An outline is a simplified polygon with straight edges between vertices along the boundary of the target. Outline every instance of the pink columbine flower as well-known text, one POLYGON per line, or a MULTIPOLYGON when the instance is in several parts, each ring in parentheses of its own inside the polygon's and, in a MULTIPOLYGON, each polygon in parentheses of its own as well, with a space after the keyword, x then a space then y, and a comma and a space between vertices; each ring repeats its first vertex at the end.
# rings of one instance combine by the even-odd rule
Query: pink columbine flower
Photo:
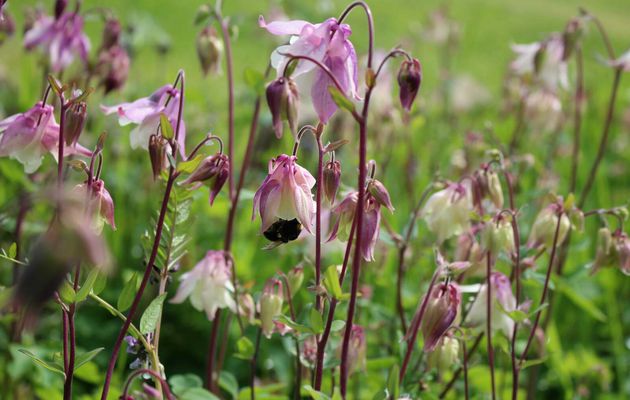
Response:
POLYGON ((186 298, 190 298, 191 305, 199 311, 205 311, 207 318, 212 321, 218 309, 227 308, 236 313, 236 305, 233 296, 234 288, 230 280, 231 276, 231 270, 226 259, 224 252, 210 250, 202 260, 189 272, 182 275, 180 279, 181 283, 175 296, 170 303, 182 303, 186 298))
MULTIPOLYGON (((58 155, 59 127, 55 120, 53 107, 39 102, 30 109, 23 113, 14 115, 0 121, 0 132, 2 136, 0 140, 0 157, 8 156, 17 160, 23 164, 26 173, 34 173, 41 164, 43 155, 47 152, 51 153, 56 159, 58 155)), ((64 143, 64 156, 77 154, 87 156, 91 155, 90 151, 78 144, 69 146, 64 143)))
POLYGON ((615 60, 609 61, 609 65, 615 68, 619 68, 623 71, 626 72, 630 72, 630 50, 628 50, 620 56, 615 60))
POLYGON ((217 153, 204 159, 199 165, 182 184, 192 185, 192 188, 195 189, 205 183, 210 189, 209 203, 212 205, 215 199, 228 177, 229 173, 230 165, 228 157, 221 153, 217 153))
MULTIPOLYGON (((99 217, 96 222, 97 231, 101 230, 104 223, 106 223, 114 230, 116 230, 114 215, 114 205, 112 197, 105 187, 104 182, 99 179, 92 182, 90 189, 90 203, 89 205, 92 212, 99 217)), ((76 185, 74 191, 80 196, 85 195, 87 183, 76 185)))
POLYGON ((257 210, 262 220, 261 232, 266 232, 274 223, 283 220, 289 221, 297 219, 308 232, 312 233, 312 219, 315 212, 315 205, 311 191, 315 183, 315 179, 308 171, 297 164, 297 157, 283 154, 269 161, 268 175, 255 194, 252 221, 255 217, 257 210))
POLYGON ((537 76, 542 85, 549 90, 555 91, 559 88, 568 89, 568 69, 566 60, 564 59, 565 45, 561 35, 554 34, 544 41, 529 44, 513 45, 512 49, 516 56, 515 60, 511 64, 511 68, 514 73, 519 76, 529 76, 533 75, 537 76))
MULTIPOLYGON (((361 232, 361 253, 364 260, 368 262, 374 261, 374 250, 378 241, 380 231, 381 211, 381 205, 392 211, 394 210, 387 190, 382 183, 374 179, 369 182, 365 198, 365 202, 364 217, 361 232)), ((343 241, 347 241, 353 224, 356 209, 358 202, 358 192, 351 192, 331 211, 338 216, 329 238, 329 241, 338 238, 343 241)))
MULTIPOLYGON (((312 24, 306 21, 297 20, 289 21, 276 21, 268 23, 260 16, 258 25, 274 35, 293 35, 290 44, 278 47, 271 56, 272 65, 277 71, 278 77, 282 76, 289 58, 282 54, 290 54, 296 56, 307 56, 316 60, 328 67, 339 83, 346 95, 357 98, 357 57, 354 47, 348 38, 351 34, 350 25, 338 23, 336 19, 331 18, 319 24, 312 24)), ((326 123, 336 110, 337 106, 330 95, 328 87, 334 84, 327 74, 310 61, 301 60, 292 75, 296 77, 315 69, 315 76, 311 91, 313 105, 322 123, 326 123)))
MULTIPOLYGON (((513 294, 511 287, 509 278, 504 274, 497 272, 492 272, 490 278, 492 302, 491 323, 493 331, 502 331, 508 338, 512 333, 514 325, 514 320, 506 313, 516 311, 516 299, 513 294)), ((485 283, 479 291, 475 299, 467 317, 467 322, 472 326, 484 324, 487 317, 487 303, 488 293, 487 286, 485 283)))
POLYGON ((461 293, 459 287, 453 283, 441 283, 433 288, 430 293, 426 306, 426 310, 423 318, 421 327, 424 339, 424 351, 429 352, 433 351, 446 332, 453 324, 458 314, 461 301, 461 293))
POLYGON ((32 27, 26 32, 24 40, 24 45, 28 51, 38 47, 50 58, 50 65, 53 72, 57 73, 63 70, 69 66, 77 56, 86 64, 88 60, 88 55, 90 47, 90 43, 88 38, 83 31, 84 20, 82 16, 75 12, 63 12, 56 18, 43 14, 39 14, 32 27))
MULTIPOLYGON (((180 92, 171 85, 164 85, 148 97, 141 98, 131 103, 123 103, 109 107, 107 106, 101 106, 102 111, 107 115, 115 113, 119 116, 119 124, 122 126, 133 124, 137 125, 131 132, 131 147, 134 149, 139 148, 148 149, 150 136, 157 133, 158 127, 160 123, 160 115, 165 114, 168 118, 174 129, 176 129, 178 115, 181 98, 180 92)), ((179 131, 178 140, 180 153, 185 156, 185 141, 186 131, 184 122, 182 119, 179 131)))

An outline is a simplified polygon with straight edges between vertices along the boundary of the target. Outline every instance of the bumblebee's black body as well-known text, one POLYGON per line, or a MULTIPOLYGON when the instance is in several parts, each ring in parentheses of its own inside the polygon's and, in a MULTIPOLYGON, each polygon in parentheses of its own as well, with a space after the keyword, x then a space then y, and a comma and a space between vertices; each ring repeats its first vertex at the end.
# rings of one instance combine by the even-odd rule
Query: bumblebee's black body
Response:
POLYGON ((300 234, 302 229, 302 225, 297 219, 287 220, 280 219, 274 223, 264 232, 264 236, 269 240, 273 242, 278 242, 287 243, 296 239, 297 239, 300 234))

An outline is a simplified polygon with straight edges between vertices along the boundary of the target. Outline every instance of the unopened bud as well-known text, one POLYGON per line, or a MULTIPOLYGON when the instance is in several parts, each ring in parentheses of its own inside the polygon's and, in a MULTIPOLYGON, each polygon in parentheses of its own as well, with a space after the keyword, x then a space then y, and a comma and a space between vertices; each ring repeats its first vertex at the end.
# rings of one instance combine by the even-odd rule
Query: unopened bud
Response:
POLYGON ((613 244, 612 232, 606 227, 599 229, 598 234, 596 249, 596 255, 595 260, 593 266, 593 271, 595 271, 602 267, 608 266, 614 263, 614 256, 615 248, 613 244))
POLYGON ((348 368, 351 374, 354 372, 364 370, 366 366, 366 361, 367 345, 365 335, 364 328, 358 325, 353 325, 350 333, 348 353, 348 368))
POLYGON ((399 96, 402 107, 409 112, 421 85, 422 79, 422 68, 419 60, 414 59, 412 60, 404 60, 399 71, 398 78, 399 90, 400 88, 399 96))
POLYGON ((238 310, 240 315, 244 317, 248 323, 252 324, 255 319, 255 305, 254 301, 252 297, 249 293, 243 293, 239 294, 238 301, 238 310))
POLYGON ((562 60, 565 61, 570 57, 577 45, 582 35, 583 31, 583 19, 579 17, 575 17, 568 22, 566 27, 563 33, 563 55, 562 60))
POLYGON ((166 165, 165 158, 166 160, 166 151, 168 143, 167 140, 160 136, 155 135, 151 135, 149 141, 149 152, 153 175, 153 179, 157 179, 166 165))
POLYGON ((440 343, 433 352, 429 353, 427 361, 430 368, 436 368, 439 372, 443 372, 449 369, 458 362, 459 358, 460 345, 458 340, 448 336, 444 336, 440 343))
POLYGON ((266 89, 266 97, 269 108, 272 115, 272 119, 274 130, 278 139, 282 138, 283 130, 283 121, 286 120, 294 136, 297 136, 298 110, 298 102, 299 98, 298 93, 297 86, 291 78, 287 77, 280 77, 269 84, 266 89))
POLYGON ((297 292, 301 287, 303 283, 304 277, 304 271, 302 266, 298 265, 287 273, 287 280, 289 287, 290 292, 292 296, 295 296, 297 292))
POLYGON ((491 221, 486 223, 481 234, 481 244, 485 251, 491 253, 496 256, 500 251, 504 251, 510 253, 515 250, 514 243, 514 237, 511 223, 504 218, 500 217, 499 221, 491 221))
POLYGON ((497 209, 502 209, 504 200, 503 193, 499 177, 497 173, 493 171, 489 171, 486 175, 487 192, 488 196, 497 209))
POLYGON ((68 0, 56 0, 55 5, 54 11, 55 15, 55 19, 59 19, 65 10, 68 4, 68 0))
POLYGON ((102 36, 102 47, 107 49, 119 44, 120 37, 122 29, 120 21, 114 18, 108 18, 105 23, 102 36))
POLYGON ((0 45, 8 38, 14 34, 15 30, 15 23, 12 17, 5 11, 4 14, 0 10, 0 45))
POLYGON ((209 200, 211 205, 229 176, 230 163, 228 157, 224 154, 218 153, 204 159, 195 170, 182 184, 198 184, 203 183, 210 187, 210 198, 209 200))
POLYGON ((619 236, 616 241, 616 249, 619 259, 618 261, 621 272, 626 275, 630 276, 630 242, 627 237, 623 232, 619 232, 619 236))
POLYGON ((66 145, 69 146, 76 144, 85 126, 87 118, 87 106, 85 102, 81 101, 73 104, 65 111, 64 138, 66 145))
POLYGON ((395 210, 391 202, 390 196, 387 190, 383 184, 379 181, 373 178, 368 185, 368 189, 369 193, 373 196, 380 205, 385 207, 392 212, 395 210))
POLYGON ((568 215, 571 222, 571 226, 579 232, 582 232, 584 228, 584 213, 579 209, 574 207, 566 213, 568 214, 568 215))
POLYGON ((461 293, 457 285, 451 283, 449 284, 443 283, 434 287, 431 291, 426 306, 426 310, 422 320, 422 325, 421 327, 424 338, 424 351, 431 352, 436 346, 440 340, 456 319, 461 301, 461 293))
POLYGON ((533 248, 543 244, 550 249, 553 245, 556 229, 558 227, 557 247, 562 244, 571 226, 571 222, 565 213, 563 212, 559 218, 558 211, 559 206, 556 204, 552 204, 540 211, 536 218, 531 230, 528 242, 528 247, 533 248))
POLYGON ((129 57, 125 49, 119 45, 115 45, 109 48, 104 49, 100 52, 97 67, 97 72, 100 77, 101 83, 104 88, 106 94, 121 87, 125 84, 128 76, 130 63, 129 57))
POLYGON ((282 313, 283 300, 282 291, 282 283, 276 279, 270 279, 267 283, 260 299, 260 310, 261 328, 264 335, 268 338, 270 338, 273 332, 275 324, 274 323, 274 319, 282 313))
POLYGON ((220 72, 221 61, 224 49, 222 41, 219 38, 215 29, 211 26, 207 26, 201 31, 197 37, 196 45, 198 57, 204 74, 205 76, 209 73, 216 74, 220 72))
POLYGON ((327 163, 323 171, 323 186, 326 197, 330 202, 333 205, 340 183, 341 173, 341 169, 340 162, 336 160, 327 163))

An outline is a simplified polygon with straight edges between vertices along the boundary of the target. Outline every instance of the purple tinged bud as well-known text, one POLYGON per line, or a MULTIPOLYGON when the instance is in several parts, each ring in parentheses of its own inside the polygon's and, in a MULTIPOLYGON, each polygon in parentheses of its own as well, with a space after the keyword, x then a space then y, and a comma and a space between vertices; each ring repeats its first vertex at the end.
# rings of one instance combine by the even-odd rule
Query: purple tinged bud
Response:
POLYGON ((120 37, 122 29, 120 21, 114 18, 108 18, 105 23, 103 31, 102 40, 102 48, 108 49, 119 44, 120 37))
POLYGON ((55 5, 54 12, 55 10, 55 19, 59 19, 64 12, 68 4, 68 0, 56 0, 55 5))
POLYGON ((562 60, 565 61, 571 56, 577 45, 582 35, 583 31, 583 19, 579 17, 575 17, 568 22, 566 26, 562 36, 563 44, 563 53, 562 60))
POLYGON ((385 207, 392 212, 395 210, 391 202, 390 196, 387 190, 383 184, 379 181, 375 179, 372 179, 368 186, 368 191, 380 205, 385 207))
POLYGON ((398 82, 400 90, 399 95, 402 107, 407 111, 409 111, 415 99, 421 85, 422 79, 422 68, 419 60, 414 59, 412 60, 405 60, 401 65, 398 76, 398 82))
POLYGON ((221 153, 205 158, 186 180, 181 183, 184 184, 199 184, 204 183, 210 187, 210 204, 212 205, 216 197, 229 176, 230 163, 227 156, 221 153))
POLYGON ((297 136, 298 110, 298 101, 299 99, 297 86, 291 78, 285 77, 280 77, 272 82, 267 86, 266 93, 267 102, 272 116, 274 130, 278 139, 282 138, 283 130, 283 121, 286 120, 294 136, 297 136))
POLYGON ((0 13, 0 46, 4 41, 4 40, 13 35, 15 31, 15 23, 12 17, 7 13, 5 11, 3 15, 1 10, 0 13))
POLYGON ((155 135, 151 135, 149 141, 149 152, 153 175, 154 180, 158 178, 166 165, 166 151, 168 144, 167 140, 160 136, 155 135))
POLYGON ((219 38, 215 29, 211 26, 207 26, 201 31, 197 37, 196 44, 197 54, 205 77, 209 72, 212 74, 218 74, 220 70, 221 62, 224 50, 223 43, 219 38))
POLYGON ((64 139, 67 146, 72 146, 76 144, 85 126, 87 118, 87 104, 83 101, 72 104, 65 112, 64 139))
POLYGON ((130 60, 126 50, 121 45, 114 45, 111 47, 105 48, 100 52, 98 62, 96 69, 106 94, 114 90, 121 88, 125 83, 128 77, 130 64, 130 60))
POLYGON ((341 172, 341 166, 339 161, 335 160, 327 163, 323 171, 323 182, 324 192, 328 200, 333 204, 340 184, 341 172))
POLYGON ((163 397, 161 393, 155 388, 145 383, 143 385, 143 391, 145 395, 149 398, 156 399, 162 399, 163 397))
POLYGON ((431 289, 421 327, 424 339, 424 351, 429 352, 433 351, 443 336, 456 319, 461 301, 461 293, 457 285, 451 283, 447 284, 443 283, 431 289))
POLYGON ((259 308, 262 333, 268 338, 270 338, 274 331, 275 326, 274 319, 282 314, 283 298, 283 286, 281 281, 277 279, 269 279, 266 284, 259 302, 259 308))

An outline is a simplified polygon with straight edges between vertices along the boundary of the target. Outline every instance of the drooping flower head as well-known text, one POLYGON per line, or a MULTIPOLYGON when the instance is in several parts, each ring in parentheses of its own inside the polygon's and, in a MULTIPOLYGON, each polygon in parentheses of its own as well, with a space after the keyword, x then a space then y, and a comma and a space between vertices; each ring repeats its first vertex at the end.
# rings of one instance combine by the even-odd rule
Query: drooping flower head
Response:
MULTIPOLYGON (((513 294, 511 287, 509 278, 505 275, 499 272, 492 272, 490 276, 492 310, 491 313, 491 323, 493 331, 501 331, 507 336, 511 335, 514 325, 514 320, 506 313, 516 310, 516 299, 513 294)), ((485 323, 487 316, 487 304, 488 292, 487 285, 483 284, 472 305, 467 318, 467 322, 472 326, 480 325, 485 323)))
POLYGON ((315 183, 315 179, 308 171, 297 164, 297 157, 283 154, 269 161, 268 174, 255 195, 252 218, 253 220, 258 212, 262 220, 261 232, 265 232, 275 223, 281 220, 286 221, 297 220, 308 232, 312 234, 312 219, 315 212, 315 205, 311 191, 315 183))
POLYGON ((425 205, 422 212, 424 218, 430 230, 437 235, 437 239, 440 243, 452 236, 462 234, 470 228, 470 213, 473 209, 472 200, 470 192, 466 186, 458 183, 450 183, 446 188, 435 193, 430 196, 425 205))
MULTIPOLYGON (((335 18, 331 18, 319 24, 312 24, 306 21, 297 20, 291 21, 276 21, 268 23, 260 16, 258 25, 274 35, 289 35, 293 36, 289 44, 277 48, 271 56, 272 65, 277 71, 278 77, 283 76, 286 66, 290 59, 282 54, 289 54, 295 56, 307 56, 328 67, 339 83, 344 92, 347 96, 357 98, 357 57, 354 47, 350 41, 351 29, 349 25, 339 23, 335 18)), ((315 69, 315 75, 311 91, 312 102, 322 123, 326 123, 336 110, 337 106, 330 95, 328 87, 334 85, 330 77, 313 63, 306 60, 300 60, 291 76, 296 77, 309 72, 315 69)))
POLYGON ((7 13, 2 11, 2 0, 0 0, 0 45, 2 45, 6 39, 10 37, 14 34, 15 30, 15 23, 12 17, 7 13))
POLYGON ((572 225, 570 220, 566 213, 562 211, 563 207, 562 202, 555 202, 550 204, 539 212, 532 226, 527 244, 528 248, 535 248, 543 245, 550 249, 553 245, 556 229, 558 226, 558 236, 556 245, 559 246, 563 243, 572 225))
POLYGON ((182 275, 180 279, 181 283, 174 298, 170 301, 173 303, 182 303, 186 298, 190 298, 191 303, 194 308, 200 311, 205 311, 207 318, 212 321, 218 309, 227 308, 236 313, 236 305, 233 296, 234 288, 230 280, 231 276, 231 269, 226 259, 225 252, 210 250, 202 260, 190 271, 182 275))
POLYGON ((609 65, 614 68, 619 68, 623 71, 626 72, 630 72, 630 50, 628 50, 620 56, 615 60, 609 61, 609 65))
POLYGON ((217 153, 204 159, 186 180, 181 183, 184 184, 191 184, 196 188, 205 183, 210 189, 210 194, 209 201, 211 205, 229 176, 230 163, 228 157, 221 153, 217 153))
POLYGON ((433 351, 445 333, 452 325, 456 319, 461 301, 461 293, 458 286, 453 283, 441 283, 433 288, 430 293, 421 327, 424 339, 424 351, 429 352, 433 351))
MULTIPOLYGON (((113 200, 110 194, 107 190, 103 181, 99 179, 92 182, 89 194, 89 204, 90 210, 93 214, 98 216, 96 223, 97 232, 101 230, 104 223, 106 223, 114 230, 116 230, 114 215, 114 205, 113 200)), ((80 196, 86 194, 86 183, 75 186, 74 191, 80 196)))
MULTIPOLYGON (((164 113, 175 130, 176 129, 179 109, 179 102, 182 101, 180 91, 171 85, 164 85, 148 97, 142 98, 130 103, 123 103, 112 106, 101 106, 102 111, 107 115, 117 113, 120 125, 125 126, 131 124, 137 125, 131 132, 131 146, 133 149, 140 148, 147 149, 149 144, 150 136, 157 133, 158 128, 160 124, 160 115, 164 113)), ((185 141, 186 131, 184 122, 183 118, 179 129, 178 142, 180 152, 184 157, 185 153, 185 141)))
POLYGON ((276 330, 282 333, 283 329, 283 325, 274 320, 277 317, 282 313, 282 307, 284 299, 283 288, 282 282, 279 279, 273 278, 268 280, 265 286, 261 297, 259 301, 259 310, 261 322, 261 328, 264 335, 269 339, 275 330, 276 330))
POLYGON ((458 362, 459 357, 460 345, 458 340, 445 334, 436 346, 434 350, 428 354, 427 361, 429 367, 438 369, 441 372, 447 370, 458 362))
POLYGON ((66 12, 62 10, 61 13, 54 18, 42 13, 37 15, 37 19, 33 23, 32 28, 26 32, 24 40, 24 45, 27 50, 31 50, 36 48, 40 48, 44 54, 48 56, 51 68, 53 72, 57 73, 65 69, 73 62, 78 56, 85 65, 87 63, 90 44, 89 40, 83 31, 84 22, 83 17, 76 12, 66 12))
POLYGON ((599 229, 596 257, 593 266, 592 274, 603 267, 612 266, 618 266, 622 273, 626 275, 630 275, 630 241, 625 233, 619 229, 612 233, 607 227, 599 229))
POLYGON ((546 40, 529 44, 513 45, 512 49, 516 55, 515 59, 511 64, 511 69, 517 76, 526 77, 532 77, 546 89, 555 92, 559 89, 568 89, 568 72, 567 61, 564 57, 565 49, 564 41, 560 35, 553 34, 546 40))
MULTIPOLYGON (((41 164, 43 155, 49 151, 56 159, 58 155, 59 127, 55 120, 53 107, 39 102, 30 109, 23 113, 14 115, 0 121, 0 157, 8 156, 17 160, 24 165, 25 173, 34 173, 41 164)), ((70 146, 64 143, 64 156, 76 154, 90 156, 92 152, 77 144, 70 146)))

